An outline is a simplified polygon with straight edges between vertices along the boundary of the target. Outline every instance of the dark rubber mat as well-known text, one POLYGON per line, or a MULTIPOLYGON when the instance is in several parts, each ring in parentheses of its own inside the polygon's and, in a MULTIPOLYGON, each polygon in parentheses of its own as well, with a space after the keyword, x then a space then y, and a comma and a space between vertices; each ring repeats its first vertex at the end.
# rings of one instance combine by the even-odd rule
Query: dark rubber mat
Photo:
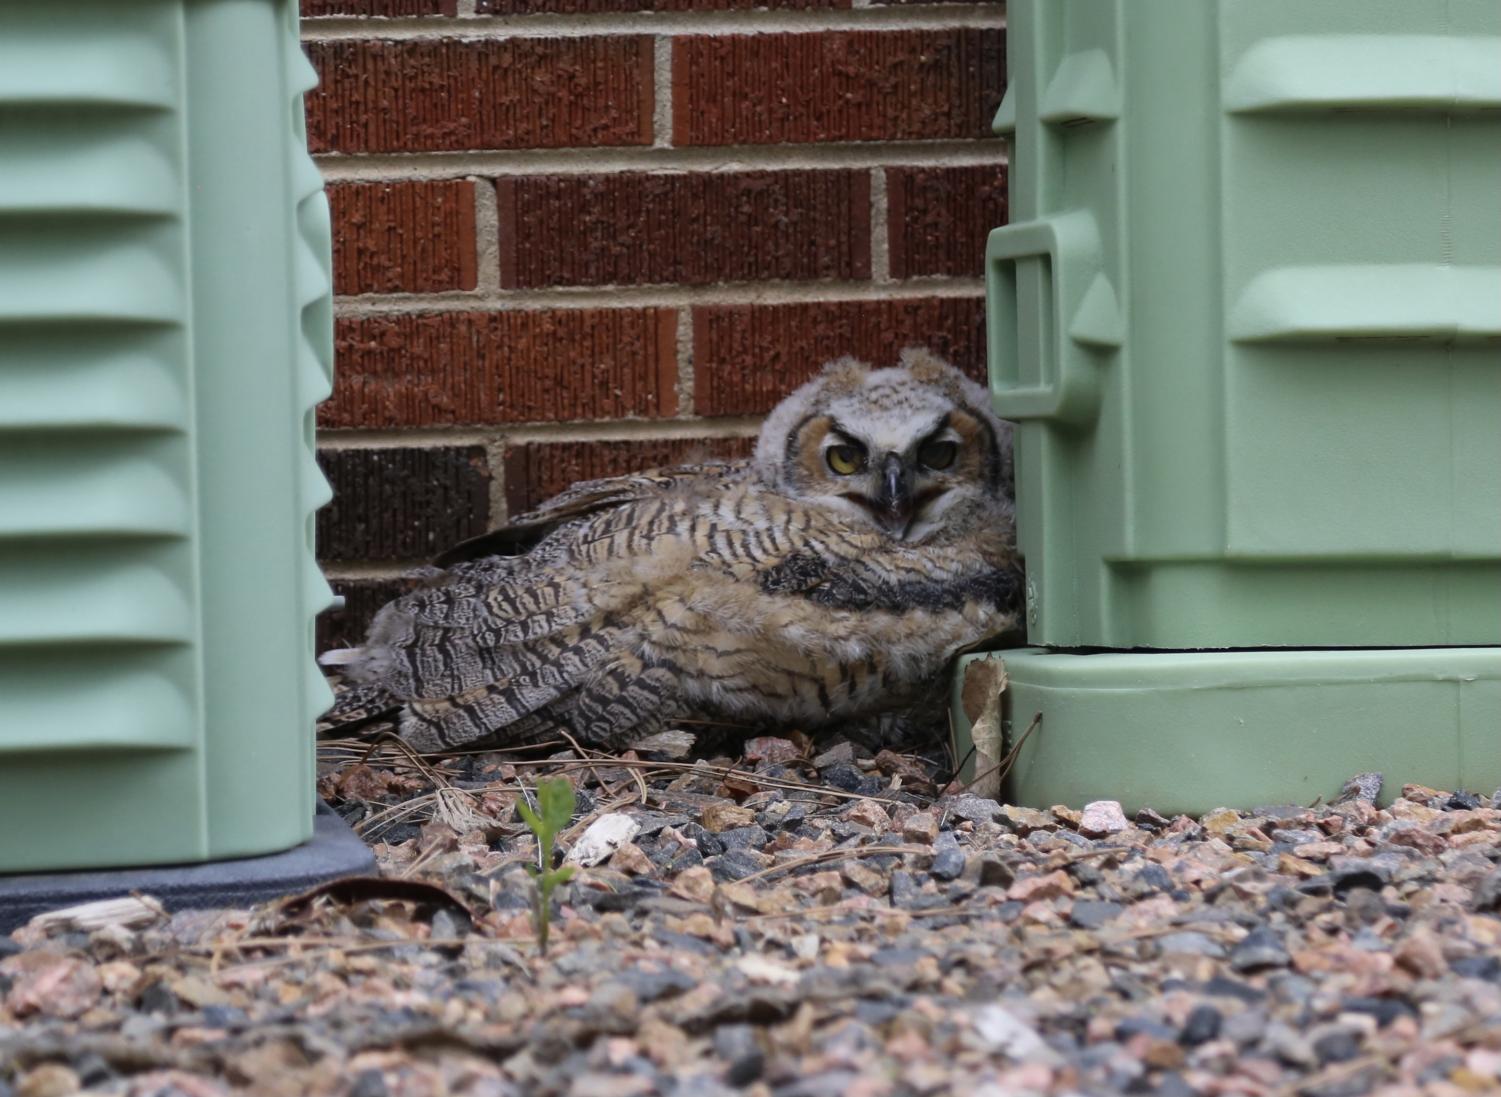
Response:
POLYGON ((373 853, 340 817, 320 801, 315 817, 315 833, 309 841, 282 853, 185 865, 0 876, 0 933, 7 933, 40 913, 96 900, 121 897, 137 891, 159 900, 169 911, 224 906, 243 906, 303 890, 332 878, 374 872, 373 853))

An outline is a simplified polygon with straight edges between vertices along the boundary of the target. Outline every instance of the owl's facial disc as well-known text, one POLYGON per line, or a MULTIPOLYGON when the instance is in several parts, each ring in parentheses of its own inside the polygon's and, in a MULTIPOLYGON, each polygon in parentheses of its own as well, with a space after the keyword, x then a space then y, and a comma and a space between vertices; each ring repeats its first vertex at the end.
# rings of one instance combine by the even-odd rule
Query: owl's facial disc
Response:
POLYGON ((915 433, 907 423, 901 437, 862 438, 833 419, 826 420, 826 432, 815 451, 820 455, 814 483, 808 486, 823 489, 824 497, 873 523, 886 534, 900 540, 914 539, 914 534, 931 532, 933 512, 942 509, 942 501, 954 485, 946 471, 954 466, 964 441, 943 416, 915 433))

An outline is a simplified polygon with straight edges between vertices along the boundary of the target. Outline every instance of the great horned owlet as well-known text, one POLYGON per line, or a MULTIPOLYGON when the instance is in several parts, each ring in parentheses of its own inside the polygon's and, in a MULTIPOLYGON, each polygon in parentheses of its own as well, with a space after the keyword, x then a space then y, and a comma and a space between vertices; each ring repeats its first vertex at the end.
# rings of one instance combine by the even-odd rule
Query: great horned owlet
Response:
POLYGON ((438 559, 448 568, 380 610, 348 670, 368 706, 373 693, 399 708, 400 734, 420 750, 521 743, 567 732, 586 744, 618 747, 686 718, 811 729, 867 718, 907 703, 935 679, 953 654, 1011 626, 1019 576, 1014 547, 1010 427, 994 416, 984 389, 924 350, 907 350, 896 367, 875 369, 849 358, 831 363, 769 414, 749 460, 675 468, 578 484, 525 516, 438 559))

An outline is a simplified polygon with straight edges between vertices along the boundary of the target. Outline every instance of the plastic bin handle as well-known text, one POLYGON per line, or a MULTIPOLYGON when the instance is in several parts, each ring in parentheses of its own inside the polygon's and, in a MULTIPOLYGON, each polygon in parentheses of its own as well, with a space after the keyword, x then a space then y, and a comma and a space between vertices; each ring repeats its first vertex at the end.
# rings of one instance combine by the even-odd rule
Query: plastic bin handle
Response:
POLYGON ((1100 358, 1094 351, 1115 349, 1122 342, 1122 323, 1115 293, 1103 274, 1098 231, 1091 215, 1081 211, 995 229, 989 235, 986 248, 988 369, 993 400, 998 414, 1010 419, 1041 419, 1076 425, 1089 424, 1097 414, 1100 396, 1100 358), (1023 372, 1029 360, 1036 368, 1023 372))

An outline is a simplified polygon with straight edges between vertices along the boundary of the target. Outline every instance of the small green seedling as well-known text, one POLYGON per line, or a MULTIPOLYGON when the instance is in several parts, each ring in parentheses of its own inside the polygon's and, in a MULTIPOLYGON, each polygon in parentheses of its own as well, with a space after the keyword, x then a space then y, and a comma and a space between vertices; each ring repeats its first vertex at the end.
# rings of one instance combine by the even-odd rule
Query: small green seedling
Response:
POLYGON ((538 811, 534 812, 524 800, 517 802, 517 810, 537 839, 539 866, 527 866, 536 884, 534 896, 534 919, 540 952, 545 955, 548 943, 551 908, 551 896, 554 888, 572 877, 575 866, 567 865, 553 869, 555 836, 571 822, 576 804, 575 791, 566 777, 540 779, 536 792, 538 811))

